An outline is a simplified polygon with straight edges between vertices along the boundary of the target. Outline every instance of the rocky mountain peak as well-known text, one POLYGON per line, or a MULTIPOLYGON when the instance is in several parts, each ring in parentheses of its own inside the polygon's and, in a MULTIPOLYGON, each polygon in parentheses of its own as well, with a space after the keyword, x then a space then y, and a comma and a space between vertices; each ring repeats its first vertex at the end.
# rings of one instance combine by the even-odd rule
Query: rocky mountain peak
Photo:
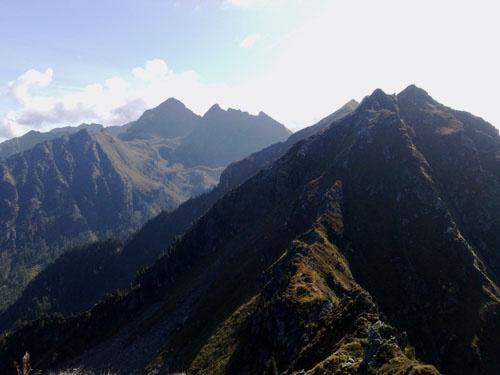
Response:
POLYGON ((402 91, 398 94, 398 97, 403 96, 412 96, 417 98, 429 100, 431 98, 427 91, 419 87, 414 84, 411 84, 408 86, 402 91))
POLYGON ((270 120, 274 121, 269 115, 262 111, 259 111, 258 115, 256 116, 258 117, 266 120, 270 120))
POLYGON ((182 162, 184 166, 194 166, 204 162, 211 166, 226 166, 231 162, 242 158, 273 143, 285 140, 291 133, 286 127, 268 116, 262 115, 256 116, 242 110, 230 108, 224 111, 218 104, 214 104, 201 118, 200 126, 183 139, 182 144, 177 148, 173 158, 174 162, 182 162))
POLYGON ((346 108, 357 108, 358 105, 359 107, 359 101, 358 103, 355 99, 351 99, 341 107, 341 109, 346 108))
POLYGON ((218 114, 226 112, 221 108, 219 104, 215 103, 217 104, 213 104, 209 109, 203 116, 203 118, 206 118, 218 115, 218 114))
POLYGON ((186 111, 190 111, 181 101, 175 98, 168 98, 168 99, 164 101, 154 108, 146 111, 145 113, 147 113, 151 111, 157 112, 168 113, 171 115, 177 113, 181 113, 186 111))
POLYGON ((180 106, 184 108, 185 108, 185 105, 179 100, 173 97, 171 97, 169 98, 162 103, 165 104, 180 106))
POLYGON ((80 142, 83 144, 86 142, 93 140, 92 134, 88 129, 84 128, 83 128, 72 135, 70 137, 73 141, 80 142))
POLYGON ((413 84, 405 89, 397 95, 398 102, 405 103, 415 106, 421 105, 424 103, 437 104, 437 102, 424 90, 420 88, 413 84))
POLYGON ((144 113, 139 119, 139 121, 144 118, 148 118, 154 116, 158 116, 159 114, 173 116, 185 113, 186 112, 192 112, 180 101, 172 97, 166 100, 154 108, 146 111, 144 113))
POLYGON ((373 110, 377 111, 381 109, 385 109, 389 110, 393 112, 397 112, 397 107, 394 96, 386 94, 382 89, 376 89, 372 94, 364 98, 361 103, 359 107, 359 111, 368 110, 373 110))
POLYGON ((158 136, 168 138, 175 138, 184 136, 190 132, 199 125, 199 121, 200 117, 187 108, 182 102, 174 98, 169 98, 155 108, 145 111, 141 117, 130 125, 126 132, 120 136, 123 140, 142 139, 146 139, 158 136))

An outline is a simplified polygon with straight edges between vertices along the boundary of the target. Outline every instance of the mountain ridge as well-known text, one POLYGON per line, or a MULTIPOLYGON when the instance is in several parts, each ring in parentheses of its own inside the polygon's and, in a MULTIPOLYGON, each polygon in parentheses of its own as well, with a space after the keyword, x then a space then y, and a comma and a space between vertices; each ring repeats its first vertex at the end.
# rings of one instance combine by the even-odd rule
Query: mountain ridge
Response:
MULTIPOLYGON (((326 121, 322 120, 317 124, 293 134, 287 141, 274 144, 245 158, 239 162, 234 162, 224 170, 219 184, 212 190, 187 201, 171 212, 164 212, 148 222, 138 233, 132 236, 117 254, 109 253, 111 260, 106 258, 101 261, 94 257, 93 247, 107 248, 107 243, 91 245, 89 251, 79 247, 75 265, 71 263, 71 252, 59 259, 50 267, 35 278, 22 295, 0 318, 0 329, 6 329, 15 321, 35 318, 38 310, 45 312, 61 312, 65 314, 81 312, 96 302, 103 293, 98 292, 91 298, 80 298, 76 300, 61 298, 65 295, 70 296, 72 290, 66 290, 68 285, 75 285, 80 290, 86 290, 87 280, 93 279, 92 284, 97 284, 96 277, 101 277, 102 289, 106 293, 127 287, 132 280, 135 273, 142 265, 150 265, 165 248, 158 240, 153 240, 155 231, 163 233, 161 240, 167 243, 186 230, 191 222, 201 215, 219 198, 259 171, 268 167, 294 145, 294 139, 299 139, 323 128, 326 121), (83 267, 83 265, 99 272, 80 277, 81 272, 66 275, 65 270, 75 267, 83 267), (56 276, 61 282, 50 284, 56 276), (140 253, 133 250, 136 246, 141 248, 140 253), (40 305, 40 301, 48 301, 44 305, 40 305), (88 258, 82 256, 87 252, 88 258)), ((352 108, 352 101, 328 117, 332 121, 344 117, 352 108)))
POLYGON ((92 123, 88 124, 84 123, 76 127, 71 127, 55 128, 48 132, 41 132, 32 130, 22 136, 11 139, 0 143, 0 157, 5 159, 12 155, 29 149, 40 143, 54 139, 62 136, 71 134, 79 131, 85 129, 94 133, 100 132, 104 129, 104 125, 92 123))
POLYGON ((497 374, 500 368, 499 329, 500 293, 496 284, 498 237, 494 235, 499 221, 500 139, 493 126, 473 116, 441 106, 412 87, 395 96, 376 90, 364 99, 356 110, 317 133, 294 144, 282 157, 227 193, 193 223, 183 235, 175 240, 153 266, 141 272, 127 294, 117 293, 77 317, 44 317, 23 327, 7 337, 0 353, 3 363, 31 349, 35 363, 43 367, 57 366, 58 359, 49 358, 48 353, 58 352, 60 368, 81 366, 95 370, 111 369, 127 373, 138 371, 150 374, 184 371, 195 373, 337 373, 497 374), (416 361, 413 346, 417 356, 430 365, 416 361))

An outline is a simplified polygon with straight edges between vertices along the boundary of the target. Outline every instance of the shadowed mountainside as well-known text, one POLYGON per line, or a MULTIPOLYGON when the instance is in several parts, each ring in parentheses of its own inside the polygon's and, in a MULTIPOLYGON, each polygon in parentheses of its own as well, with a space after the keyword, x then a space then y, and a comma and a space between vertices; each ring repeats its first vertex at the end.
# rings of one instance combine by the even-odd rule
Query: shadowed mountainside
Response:
POLYGON ((110 236, 125 237, 163 209, 173 209, 191 196, 205 191, 216 183, 220 172, 216 169, 179 170, 165 167, 163 160, 152 150, 132 148, 106 133, 91 133, 83 131, 39 144, 31 149, 11 156, 0 164, 0 209, 1 235, 0 250, 1 256, 2 306, 12 300, 13 293, 44 265, 56 257, 69 246, 110 236))
POLYGON ((444 374, 496 374, 500 371, 498 261, 500 214, 500 138, 495 127, 465 112, 455 111, 436 102, 424 91, 412 85, 398 95, 387 95, 380 90, 365 98, 355 111, 320 132, 295 144, 281 159, 223 196, 167 249, 152 267, 140 273, 128 292, 109 296, 82 315, 65 318, 59 315, 41 317, 5 337, 0 354, 0 364, 11 363, 28 349, 37 367, 78 367, 96 370, 112 369, 122 373, 166 374, 181 370, 196 374, 283 373, 438 374, 436 368, 444 374), (435 366, 425 365, 415 359, 413 346, 420 359, 435 366))

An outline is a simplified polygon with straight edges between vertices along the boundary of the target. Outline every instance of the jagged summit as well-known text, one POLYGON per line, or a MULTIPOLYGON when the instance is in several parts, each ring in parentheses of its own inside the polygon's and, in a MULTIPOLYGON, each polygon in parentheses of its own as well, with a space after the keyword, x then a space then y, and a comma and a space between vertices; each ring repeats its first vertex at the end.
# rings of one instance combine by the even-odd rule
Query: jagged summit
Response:
POLYGON ((380 88, 374 90, 372 94, 365 97, 362 101, 360 105, 365 108, 378 109, 384 108, 396 112, 397 110, 396 105, 399 103, 405 103, 405 105, 410 105, 414 107, 418 107, 424 104, 436 106, 434 105, 443 106, 434 100, 425 90, 420 88, 413 84, 410 85, 398 94, 390 95, 386 93, 380 88))
POLYGON ((397 95, 397 99, 399 104, 407 107, 418 108, 424 108, 428 109, 429 106, 436 107, 443 107, 443 105, 434 100, 426 91, 414 85, 411 85, 397 95))
POLYGON ((383 108, 394 112, 397 111, 396 106, 395 100, 394 96, 389 95, 385 93, 382 89, 378 88, 379 89, 374 90, 372 94, 364 98, 359 105, 360 109, 359 110, 369 109, 373 111, 374 110, 376 111, 383 108))
POLYGON ((179 100, 173 97, 170 97, 159 105, 160 106, 168 106, 172 108, 178 107, 179 108, 186 108, 184 104, 179 100))
POLYGON ((227 110, 222 109, 218 103, 212 105, 209 109, 203 116, 204 119, 211 120, 211 121, 221 119, 223 118, 220 116, 252 116, 247 111, 243 111, 239 109, 232 108, 228 108, 227 110))
POLYGON ((199 125, 200 117, 194 113, 181 102, 174 98, 170 98, 154 108, 147 110, 134 122, 129 126, 125 133, 121 134, 119 137, 124 140, 141 139, 148 139, 156 137, 161 137, 170 139, 185 136, 195 129, 199 125))
POLYGON ((163 113, 169 112, 170 114, 174 114, 177 112, 189 111, 185 105, 184 103, 183 103, 179 100, 173 97, 171 97, 161 103, 157 106, 151 109, 146 110, 144 114, 140 117, 144 116, 148 116, 151 112, 165 112, 163 113))
POLYGON ((225 112, 227 112, 223 110, 218 103, 216 103, 212 105, 203 116, 204 117, 206 118, 208 115, 208 117, 219 113, 225 112))
POLYGON ((268 114, 263 111, 259 111, 259 112, 257 116, 264 119, 269 120, 271 119, 272 121, 272 117, 268 115, 268 114))
POLYGON ((143 127, 148 122, 158 119, 158 120, 163 118, 165 119, 172 118, 177 119, 181 116, 185 116, 192 113, 182 102, 175 98, 171 97, 163 102, 157 106, 151 109, 146 110, 139 118, 136 122, 142 123, 143 127))
POLYGON ((418 105, 418 104, 423 102, 424 101, 436 103, 432 97, 428 94, 428 92, 421 88, 420 88, 413 84, 411 84, 397 95, 398 99, 408 98, 409 100, 410 98, 414 101, 412 101, 413 105, 418 105))
POLYGON ((242 158, 257 150, 276 142, 284 141, 291 133, 285 126, 268 116, 258 116, 252 115, 245 111, 234 109, 223 110, 218 104, 214 104, 201 118, 200 126, 185 137, 173 155, 174 161, 183 160, 184 166, 196 166, 205 161, 210 166, 226 166, 231 162, 242 158))
POLYGON ((246 112, 236 109, 223 110, 218 104, 214 104, 203 116, 196 115, 176 99, 170 98, 159 106, 147 111, 120 136, 123 140, 166 138, 159 150, 161 156, 171 164, 179 163, 186 167, 194 167, 202 165, 213 167, 224 167, 234 160, 238 160, 270 144, 285 140, 291 133, 288 129, 268 116, 253 116, 246 112))
POLYGON ((354 99, 351 99, 343 105, 340 109, 340 110, 348 108, 354 109, 358 107, 359 106, 359 102, 354 99))

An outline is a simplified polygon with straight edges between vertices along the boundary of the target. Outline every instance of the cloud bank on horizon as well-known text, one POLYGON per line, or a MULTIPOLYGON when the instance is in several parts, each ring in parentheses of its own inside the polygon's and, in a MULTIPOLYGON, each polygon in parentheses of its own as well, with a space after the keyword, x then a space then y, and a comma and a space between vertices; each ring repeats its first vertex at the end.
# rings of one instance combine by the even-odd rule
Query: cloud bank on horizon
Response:
POLYGON ((83 122, 96 122, 107 126, 125 124, 138 118, 145 110, 154 107, 171 96, 193 104, 192 110, 199 112, 206 110, 211 105, 211 101, 218 96, 222 98, 228 89, 222 84, 207 84, 201 83, 197 74, 193 71, 174 73, 168 66, 166 62, 160 59, 155 59, 146 62, 144 66, 131 69, 130 77, 110 77, 103 83, 93 83, 81 88, 76 88, 59 95, 49 95, 44 90, 54 85, 53 78, 54 73, 51 67, 42 72, 32 69, 8 83, 8 94, 17 102, 19 108, 8 112, 0 121, 0 137, 8 138, 22 134, 31 129, 42 130, 61 125, 78 125, 83 122))
MULTIPOLYGON (((151 40, 151 49, 139 50, 138 46, 131 46, 130 51, 113 50, 114 55, 123 52, 123 63, 114 71, 112 63, 100 72, 98 63, 83 74, 82 65, 75 64, 76 70, 64 71, 72 63, 60 63, 55 55, 40 61, 49 61, 42 66, 35 57, 32 64, 18 67, 13 60, 6 70, 12 75, 0 75, 0 141, 23 134, 32 129, 45 131, 58 126, 77 125, 84 122, 96 122, 105 125, 121 125, 136 119, 146 110, 155 106, 170 97, 175 97, 196 113, 202 114, 216 102, 224 108, 237 108, 253 113, 263 111, 293 130, 310 125, 334 111, 351 99, 360 100, 378 87, 388 93, 399 92, 411 83, 421 87, 437 100, 454 108, 469 111, 500 127, 500 115, 497 110, 497 91, 500 86, 500 59, 494 48, 500 25, 494 17, 494 1, 480 0, 474 4, 454 1, 408 3, 393 0, 352 2, 342 1, 225 0, 214 2, 172 2, 167 10, 182 20, 167 19, 172 25, 161 41, 172 39, 173 52, 163 54, 151 40), (182 33, 183 22, 199 29, 182 33), (177 29, 180 40, 170 36, 177 29), (182 8, 184 13, 174 13, 182 8), (67 81, 68 76, 77 77, 67 81)), ((159 19, 157 24, 144 17, 145 21, 162 30, 166 20, 159 19)), ((122 7, 136 5, 133 0, 125 0, 122 7)), ((145 34, 141 38, 153 39, 153 35, 145 34)), ((17 52, 17 46, 12 45, 10 50, 17 52)), ((120 43, 126 36, 118 35, 120 43)))

